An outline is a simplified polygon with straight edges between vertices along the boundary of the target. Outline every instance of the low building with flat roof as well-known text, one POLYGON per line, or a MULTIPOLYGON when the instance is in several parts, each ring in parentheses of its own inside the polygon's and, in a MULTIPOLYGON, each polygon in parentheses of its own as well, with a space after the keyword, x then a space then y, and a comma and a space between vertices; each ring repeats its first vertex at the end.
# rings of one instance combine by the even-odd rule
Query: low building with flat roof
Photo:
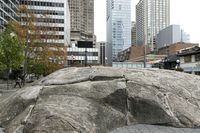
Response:
POLYGON ((69 47, 71 48, 67 48, 67 56, 68 66, 83 66, 88 64, 93 65, 99 65, 99 49, 97 48, 83 48, 73 47, 69 47))
POLYGON ((187 48, 189 49, 184 49, 180 51, 179 51, 178 55, 180 58, 180 67, 184 69, 184 72, 193 74, 200 75, 200 47, 196 46, 197 47, 187 48))

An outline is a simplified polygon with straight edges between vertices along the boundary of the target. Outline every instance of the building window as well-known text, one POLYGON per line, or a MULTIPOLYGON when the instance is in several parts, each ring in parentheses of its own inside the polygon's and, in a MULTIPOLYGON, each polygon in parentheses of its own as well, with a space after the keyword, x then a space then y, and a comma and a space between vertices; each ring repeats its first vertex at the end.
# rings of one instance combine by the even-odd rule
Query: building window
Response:
POLYGON ((186 56, 184 58, 184 62, 187 63, 191 62, 191 55, 186 56))
POLYGON ((195 56, 195 61, 200 61, 200 53, 196 55, 195 56))

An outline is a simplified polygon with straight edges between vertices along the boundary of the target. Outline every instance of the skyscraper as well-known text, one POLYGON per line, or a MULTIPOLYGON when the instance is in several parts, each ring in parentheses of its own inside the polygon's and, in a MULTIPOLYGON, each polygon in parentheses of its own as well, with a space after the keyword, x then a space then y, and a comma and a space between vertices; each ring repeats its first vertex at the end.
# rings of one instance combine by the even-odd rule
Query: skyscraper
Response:
POLYGON ((94 38, 94 0, 68 0, 70 10, 71 22, 71 41, 76 41, 74 42, 81 41, 92 41, 96 40, 94 38))
POLYGON ((119 52, 131 46, 131 0, 107 0, 107 39, 108 45, 111 45, 112 47, 112 60, 115 61, 117 60, 117 56, 119 52))
POLYGON ((159 31, 169 26, 170 22, 170 0, 140 0, 138 4, 136 6, 136 21, 137 39, 137 44, 139 45, 143 45, 145 41, 145 39, 152 50, 154 50, 155 38, 159 31))
POLYGON ((17 7, 19 4, 19 0, 0 0, 0 30, 1 32, 3 28, 4 29, 6 23, 7 25, 7 22, 11 20, 15 20, 15 21, 17 20, 17 16, 16 11, 17 11, 17 7))

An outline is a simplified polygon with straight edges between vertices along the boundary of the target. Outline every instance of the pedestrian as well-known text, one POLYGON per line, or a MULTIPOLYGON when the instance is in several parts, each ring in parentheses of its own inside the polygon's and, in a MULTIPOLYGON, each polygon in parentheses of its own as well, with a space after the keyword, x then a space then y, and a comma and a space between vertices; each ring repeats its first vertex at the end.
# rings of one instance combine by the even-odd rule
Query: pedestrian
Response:
POLYGON ((14 88, 16 88, 17 84, 21 89, 21 80, 18 76, 15 81, 15 85, 14 88))
POLYGON ((21 79, 21 86, 24 86, 25 84, 25 76, 23 74, 20 79, 21 79))

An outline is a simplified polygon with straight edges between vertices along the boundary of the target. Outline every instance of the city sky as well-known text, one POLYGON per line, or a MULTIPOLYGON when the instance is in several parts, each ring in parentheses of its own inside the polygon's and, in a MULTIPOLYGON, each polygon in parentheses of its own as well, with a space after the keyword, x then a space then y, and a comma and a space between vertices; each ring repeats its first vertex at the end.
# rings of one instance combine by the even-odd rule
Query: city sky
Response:
MULTIPOLYGON (((171 24, 179 24, 186 33, 190 34, 190 38, 192 43, 200 43, 200 18, 199 14, 200 10, 199 6, 200 4, 200 0, 171 0, 171 15, 170 20, 171 24)), ((95 2, 95 34, 97 37, 97 41, 106 41, 106 0, 94 0, 95 2)), ((140 1, 138 0, 132 0, 132 21, 135 21, 135 5, 140 1)))

